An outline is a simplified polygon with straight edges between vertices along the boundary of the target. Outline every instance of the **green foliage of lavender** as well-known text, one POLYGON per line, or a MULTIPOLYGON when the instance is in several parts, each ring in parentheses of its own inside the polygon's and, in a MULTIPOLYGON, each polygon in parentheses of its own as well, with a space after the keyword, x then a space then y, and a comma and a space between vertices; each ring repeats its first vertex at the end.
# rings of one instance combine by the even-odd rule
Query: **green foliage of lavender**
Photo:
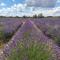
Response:
POLYGON ((52 55, 51 51, 45 50, 47 47, 47 46, 43 44, 33 43, 30 44, 29 48, 25 48, 24 44, 22 43, 21 42, 18 46, 19 49, 13 49, 10 56, 6 59, 9 60, 22 60, 26 59, 31 60, 49 60, 50 57, 51 59, 52 60, 52 55))
POLYGON ((3 29, 3 25, 0 25, 0 42, 3 42, 5 38, 4 35, 3 29))
POLYGON ((8 32, 6 33, 4 33, 4 37, 5 37, 4 43, 10 42, 9 41, 13 35, 15 33, 11 32, 12 33, 8 32))
POLYGON ((53 39, 58 46, 60 47, 60 37, 56 36, 54 37, 53 38, 53 39))
POLYGON ((0 42, 3 42, 4 40, 4 34, 1 30, 0 32, 0 42))
POLYGON ((6 35, 4 31, 0 31, 0 42, 5 43, 9 41, 9 39, 11 39, 12 34, 10 33, 6 33, 6 35))
POLYGON ((7 60, 47 60, 51 59, 52 60, 52 50, 49 50, 49 46, 48 46, 45 44, 39 42, 38 44, 37 40, 31 40, 30 40, 30 44, 29 42, 28 44, 29 38, 31 39, 30 36, 31 35, 27 32, 25 32, 23 40, 17 43, 17 48, 13 48, 11 51, 11 53, 7 58, 7 60), (26 43, 27 41, 27 45, 26 43))
POLYGON ((13 34, 5 33, 4 30, 4 26, 0 24, 0 42, 3 43, 8 42, 8 38, 12 38, 10 36, 13 34))

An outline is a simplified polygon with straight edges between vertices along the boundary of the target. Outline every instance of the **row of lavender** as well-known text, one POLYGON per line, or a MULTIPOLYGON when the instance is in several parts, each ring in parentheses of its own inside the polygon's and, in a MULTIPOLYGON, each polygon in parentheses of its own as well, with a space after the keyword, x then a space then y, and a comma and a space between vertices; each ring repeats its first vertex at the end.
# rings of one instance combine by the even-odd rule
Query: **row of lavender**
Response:
POLYGON ((1 19, 0 22, 0 40, 3 40, 5 42, 10 40, 8 39, 12 39, 11 38, 16 31, 21 27, 22 23, 22 21, 17 19, 18 20, 14 19, 16 20, 10 19, 6 18, 8 19, 1 19))
POLYGON ((48 36, 49 38, 53 38, 55 40, 56 38, 57 43, 60 44, 60 22, 59 18, 44 18, 38 19, 39 18, 35 19, 27 18, 29 19, 16 18, 4 18, 0 19, 0 26, 3 26, 1 27, 0 27, 1 29, 0 30, 4 31, 6 33, 10 33, 7 35, 11 34, 17 30, 17 27, 18 29, 21 25, 23 21, 24 22, 26 20, 33 20, 38 27, 42 30, 44 34, 48 36), (58 42, 57 40, 58 37, 58 42))
POLYGON ((60 20, 58 19, 56 20, 55 18, 55 20, 52 18, 53 19, 49 18, 51 19, 47 18, 46 20, 42 18, 43 19, 35 19, 34 21, 38 28, 41 29, 42 32, 47 36, 55 41, 58 45, 59 47, 60 45, 60 20))
POLYGON ((55 40, 56 38, 57 43, 60 44, 60 22, 59 18, 45 18, 37 19, 39 18, 35 19, 27 18, 28 19, 16 18, 4 18, 0 19, 0 26, 2 26, 0 30, 5 31, 3 32, 11 34, 17 30, 17 27, 18 29, 21 25, 23 21, 24 22, 26 20, 33 20, 38 27, 42 30, 44 34, 48 36, 49 38, 53 38, 55 40), (57 40, 58 37, 58 42, 57 40))
POLYGON ((60 60, 60 48, 55 44, 54 44, 53 40, 49 39, 47 39, 49 38, 45 36, 41 31, 42 30, 39 30, 35 24, 31 21, 27 21, 22 25, 21 29, 20 27, 19 29, 12 38, 10 42, 4 47, 3 53, 3 57, 0 57, 0 60, 18 60, 16 59, 21 60, 60 60), (33 44, 35 43, 35 45, 33 45, 32 46, 32 47, 31 47, 31 42, 33 44), (37 46, 36 44, 37 44, 39 45, 37 46), (47 46, 48 47, 45 46, 46 44, 47 46), (31 48, 30 48, 29 48, 30 46, 31 48))
POLYGON ((22 23, 21 20, 18 20, 14 19, 16 20, 10 19, 8 19, 4 20, 4 19, 0 21, 0 25, 3 26, 4 31, 10 33, 8 32, 12 32, 16 30, 18 26, 19 27, 22 23))

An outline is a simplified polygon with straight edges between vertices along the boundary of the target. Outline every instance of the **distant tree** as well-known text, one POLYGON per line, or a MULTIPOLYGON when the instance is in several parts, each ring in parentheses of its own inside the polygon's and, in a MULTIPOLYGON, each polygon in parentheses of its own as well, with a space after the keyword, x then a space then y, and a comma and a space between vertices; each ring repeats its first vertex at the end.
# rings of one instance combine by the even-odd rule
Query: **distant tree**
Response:
POLYGON ((52 18, 54 16, 47 16, 47 18, 52 18))
POLYGON ((5 16, 0 16, 0 18, 5 18, 5 16))
POLYGON ((38 16, 38 18, 44 18, 43 14, 41 12, 38 16))
POLYGON ((19 16, 16 16, 16 18, 19 18, 19 16))
POLYGON ((37 18, 37 17, 36 13, 34 16, 33 14, 33 18, 37 18))
POLYGON ((28 17, 24 15, 23 18, 24 18, 28 17))

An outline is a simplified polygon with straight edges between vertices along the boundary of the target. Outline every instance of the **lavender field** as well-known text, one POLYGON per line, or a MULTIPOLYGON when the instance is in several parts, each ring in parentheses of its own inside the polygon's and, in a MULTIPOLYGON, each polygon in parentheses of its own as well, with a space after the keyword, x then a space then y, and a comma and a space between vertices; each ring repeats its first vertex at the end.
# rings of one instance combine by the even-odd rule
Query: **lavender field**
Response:
POLYGON ((60 18, 0 18, 0 60, 60 60, 60 18))

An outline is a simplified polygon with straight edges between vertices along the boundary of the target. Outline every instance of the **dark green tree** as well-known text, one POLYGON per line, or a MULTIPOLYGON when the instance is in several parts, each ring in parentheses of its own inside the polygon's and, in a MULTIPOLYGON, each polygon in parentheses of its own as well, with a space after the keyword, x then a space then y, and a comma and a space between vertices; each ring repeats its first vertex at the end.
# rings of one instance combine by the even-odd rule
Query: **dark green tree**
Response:
POLYGON ((43 14, 41 12, 39 15, 38 13, 38 18, 44 18, 43 14))
POLYGON ((34 16, 33 14, 33 18, 37 18, 37 17, 36 13, 34 16))

